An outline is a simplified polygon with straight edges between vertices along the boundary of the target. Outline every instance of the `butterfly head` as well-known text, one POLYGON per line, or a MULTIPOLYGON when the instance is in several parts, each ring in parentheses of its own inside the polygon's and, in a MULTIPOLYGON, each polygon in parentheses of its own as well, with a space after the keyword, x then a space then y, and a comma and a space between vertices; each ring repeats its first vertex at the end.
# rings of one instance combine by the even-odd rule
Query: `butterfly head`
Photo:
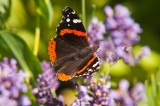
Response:
POLYGON ((95 45, 91 47, 93 52, 96 52, 98 50, 99 46, 95 45))

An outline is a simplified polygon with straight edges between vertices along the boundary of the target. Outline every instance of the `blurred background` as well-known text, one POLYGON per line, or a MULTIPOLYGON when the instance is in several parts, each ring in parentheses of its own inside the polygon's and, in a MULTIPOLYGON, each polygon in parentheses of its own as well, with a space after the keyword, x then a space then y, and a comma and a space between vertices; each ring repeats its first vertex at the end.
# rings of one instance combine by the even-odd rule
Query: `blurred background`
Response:
MULTIPOLYGON (((49 58, 47 48, 49 40, 55 36, 56 34, 55 30, 60 21, 62 16, 61 12, 66 5, 74 9, 78 15, 82 18, 82 0, 0 0, 0 9, 3 14, 0 17, 4 19, 1 23, 0 21, 1 30, 5 27, 5 30, 14 32, 15 33, 26 42, 31 51, 35 53, 40 61, 45 60, 49 61, 49 58), (38 51, 36 54, 35 45, 36 40, 35 36, 38 32, 40 36, 38 51), (2 25, 5 24, 5 26, 2 25)), ((121 4, 129 9, 131 13, 132 18, 138 23, 139 23, 143 31, 140 35, 141 39, 139 43, 135 45, 134 49, 138 51, 141 46, 148 45, 151 49, 151 55, 147 57, 142 58, 139 64, 134 67, 134 69, 121 61, 121 60, 111 68, 110 73, 113 82, 119 82, 121 79, 126 78, 131 82, 132 80, 131 74, 131 70, 134 70, 134 74, 137 81, 143 82, 147 79, 149 80, 151 77, 151 75, 155 75, 158 81, 160 81, 159 75, 160 65, 160 12, 159 14, 160 6, 160 0, 85 0, 86 14, 86 29, 90 22, 91 22, 91 18, 94 16, 98 17, 99 20, 103 22, 105 21, 106 17, 104 14, 104 7, 108 5, 113 7, 117 4, 121 4)), ((66 83, 62 82, 57 92, 58 94, 62 94, 67 97, 69 93, 70 94, 72 101, 76 93, 73 89, 73 86, 70 81, 66 83)), ((1 53, 0 58, 7 56, 9 57, 12 53, 1 53)), ((102 71, 104 71, 109 67, 106 65, 102 71)), ((1 50, 3 50, 1 44, 0 46, 1 50)), ((70 100, 65 100, 68 101, 70 100)))

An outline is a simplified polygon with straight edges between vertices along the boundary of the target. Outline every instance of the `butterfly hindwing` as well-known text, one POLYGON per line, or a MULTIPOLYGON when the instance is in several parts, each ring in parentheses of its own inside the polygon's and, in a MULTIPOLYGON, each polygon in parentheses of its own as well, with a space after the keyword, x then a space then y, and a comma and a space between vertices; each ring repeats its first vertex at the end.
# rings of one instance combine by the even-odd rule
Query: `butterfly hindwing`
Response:
POLYGON ((99 61, 97 57, 95 56, 97 55, 93 55, 88 59, 86 59, 84 63, 80 65, 82 66, 79 67, 79 69, 76 74, 76 76, 86 76, 94 74, 95 72, 99 70, 99 61))
POLYGON ((69 61, 61 67, 60 68, 59 70, 58 68, 57 76, 60 80, 65 81, 66 81, 74 77, 74 76, 78 77, 85 76, 92 76, 97 70, 98 72, 99 67, 99 63, 98 58, 94 55, 90 57, 87 57, 87 56, 83 59, 82 59, 71 61, 73 60, 69 61))
POLYGON ((75 61, 69 61, 63 65, 63 66, 58 69, 57 74, 56 74, 58 78, 62 81, 66 81, 71 79, 72 78, 76 75, 78 69, 76 68, 80 66, 81 62, 82 61, 77 61, 73 60, 75 61))

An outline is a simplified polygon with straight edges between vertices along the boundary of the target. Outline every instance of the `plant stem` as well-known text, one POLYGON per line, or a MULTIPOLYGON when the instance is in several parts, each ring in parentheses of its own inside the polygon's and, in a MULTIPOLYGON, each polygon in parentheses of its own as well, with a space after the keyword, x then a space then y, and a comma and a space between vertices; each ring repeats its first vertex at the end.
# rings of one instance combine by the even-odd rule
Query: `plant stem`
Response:
POLYGON ((91 19, 95 14, 96 5, 94 3, 92 6, 92 10, 91 19))
POLYGON ((135 71, 133 66, 131 66, 131 73, 132 81, 133 85, 135 85, 137 81, 137 79, 135 75, 135 72, 133 71, 135 71))
POLYGON ((85 0, 82 0, 82 19, 84 27, 86 28, 86 20, 85 7, 85 0))
POLYGON ((157 93, 156 82, 155 77, 152 73, 151 78, 152 90, 153 97, 156 98, 157 93))
POLYGON ((109 76, 110 71, 112 66, 112 64, 110 64, 109 63, 108 68, 106 72, 106 76, 109 76))
POLYGON ((35 33, 35 37, 34 48, 33 52, 35 56, 37 56, 39 47, 40 35, 40 18, 38 14, 37 19, 35 33))

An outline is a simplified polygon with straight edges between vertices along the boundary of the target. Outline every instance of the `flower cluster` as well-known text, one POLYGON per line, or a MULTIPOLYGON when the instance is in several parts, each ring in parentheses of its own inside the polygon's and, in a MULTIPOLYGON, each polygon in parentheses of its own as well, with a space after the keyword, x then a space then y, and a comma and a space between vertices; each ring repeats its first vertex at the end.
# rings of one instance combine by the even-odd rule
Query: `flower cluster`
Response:
POLYGON ((89 41, 91 45, 99 45, 100 41, 104 39, 103 33, 104 34, 106 32, 105 27, 103 23, 98 21, 99 20, 95 17, 94 17, 91 22, 91 23, 88 27, 88 31, 87 31, 90 36, 89 41))
POLYGON ((99 22, 97 18, 93 18, 91 23, 88 28, 88 32, 90 39, 91 40, 89 40, 92 45, 99 45, 100 52, 97 53, 98 55, 101 59, 110 63, 114 63, 120 58, 124 60, 124 62, 130 65, 134 66, 140 59, 142 57, 145 55, 149 55, 150 49, 149 51, 149 47, 144 47, 141 54, 136 57, 134 55, 132 51, 132 49, 133 45, 137 43, 140 39, 139 35, 142 31, 139 25, 140 24, 135 23, 133 19, 130 17, 130 13, 128 9, 125 7, 121 5, 116 5, 114 9, 114 11, 110 6, 106 6, 104 9, 106 16, 107 17, 105 23, 99 22), (108 33, 108 37, 106 38, 104 37, 105 31, 107 35, 108 33))
POLYGON ((121 80, 119 84, 119 88, 116 90, 110 90, 110 94, 109 95, 115 100, 116 104, 118 104, 122 106, 137 106, 139 102, 144 101, 146 97, 145 98, 145 94, 144 85, 141 83, 137 83, 134 88, 133 87, 130 91, 129 88, 129 82, 126 80, 121 80))
POLYGON ((109 96, 108 97, 109 91, 109 89, 111 85, 109 81, 109 78, 103 75, 101 75, 100 79, 98 81, 94 79, 91 81, 92 82, 88 84, 90 85, 85 84, 87 83, 80 85, 79 90, 79 94, 77 95, 78 99, 73 102, 71 106, 97 106, 101 105, 99 106, 111 106, 113 103, 114 105, 114 103, 113 99, 109 96))
POLYGON ((114 9, 114 11, 110 6, 106 6, 104 10, 107 17, 105 24, 106 28, 106 29, 109 34, 113 39, 113 41, 115 45, 116 46, 120 46, 129 47, 133 45, 134 44, 140 40, 138 39, 140 39, 138 34, 141 33, 141 29, 139 25, 140 24, 135 23, 133 19, 130 17, 130 13, 128 9, 125 7, 121 5, 116 5, 114 9))
POLYGON ((25 74, 22 70, 18 70, 17 65, 17 61, 15 59, 11 59, 9 62, 8 58, 4 58, 3 61, 0 62, 0 105, 3 106, 28 106, 32 103, 31 102, 27 96, 21 94, 24 93, 27 91, 27 87, 25 83, 24 82, 25 78, 25 74))
POLYGON ((56 92, 54 91, 58 88, 59 84, 57 77, 56 78, 54 70, 51 66, 50 68, 50 63, 49 63, 45 61, 44 60, 41 64, 41 65, 43 72, 40 76, 39 74, 37 81, 39 85, 37 88, 33 89, 33 92, 35 95, 39 104, 43 104, 45 106, 52 106, 54 105, 59 106, 63 106, 62 101, 63 101, 63 97, 61 96, 57 97, 59 98, 54 98, 52 92, 56 92))

